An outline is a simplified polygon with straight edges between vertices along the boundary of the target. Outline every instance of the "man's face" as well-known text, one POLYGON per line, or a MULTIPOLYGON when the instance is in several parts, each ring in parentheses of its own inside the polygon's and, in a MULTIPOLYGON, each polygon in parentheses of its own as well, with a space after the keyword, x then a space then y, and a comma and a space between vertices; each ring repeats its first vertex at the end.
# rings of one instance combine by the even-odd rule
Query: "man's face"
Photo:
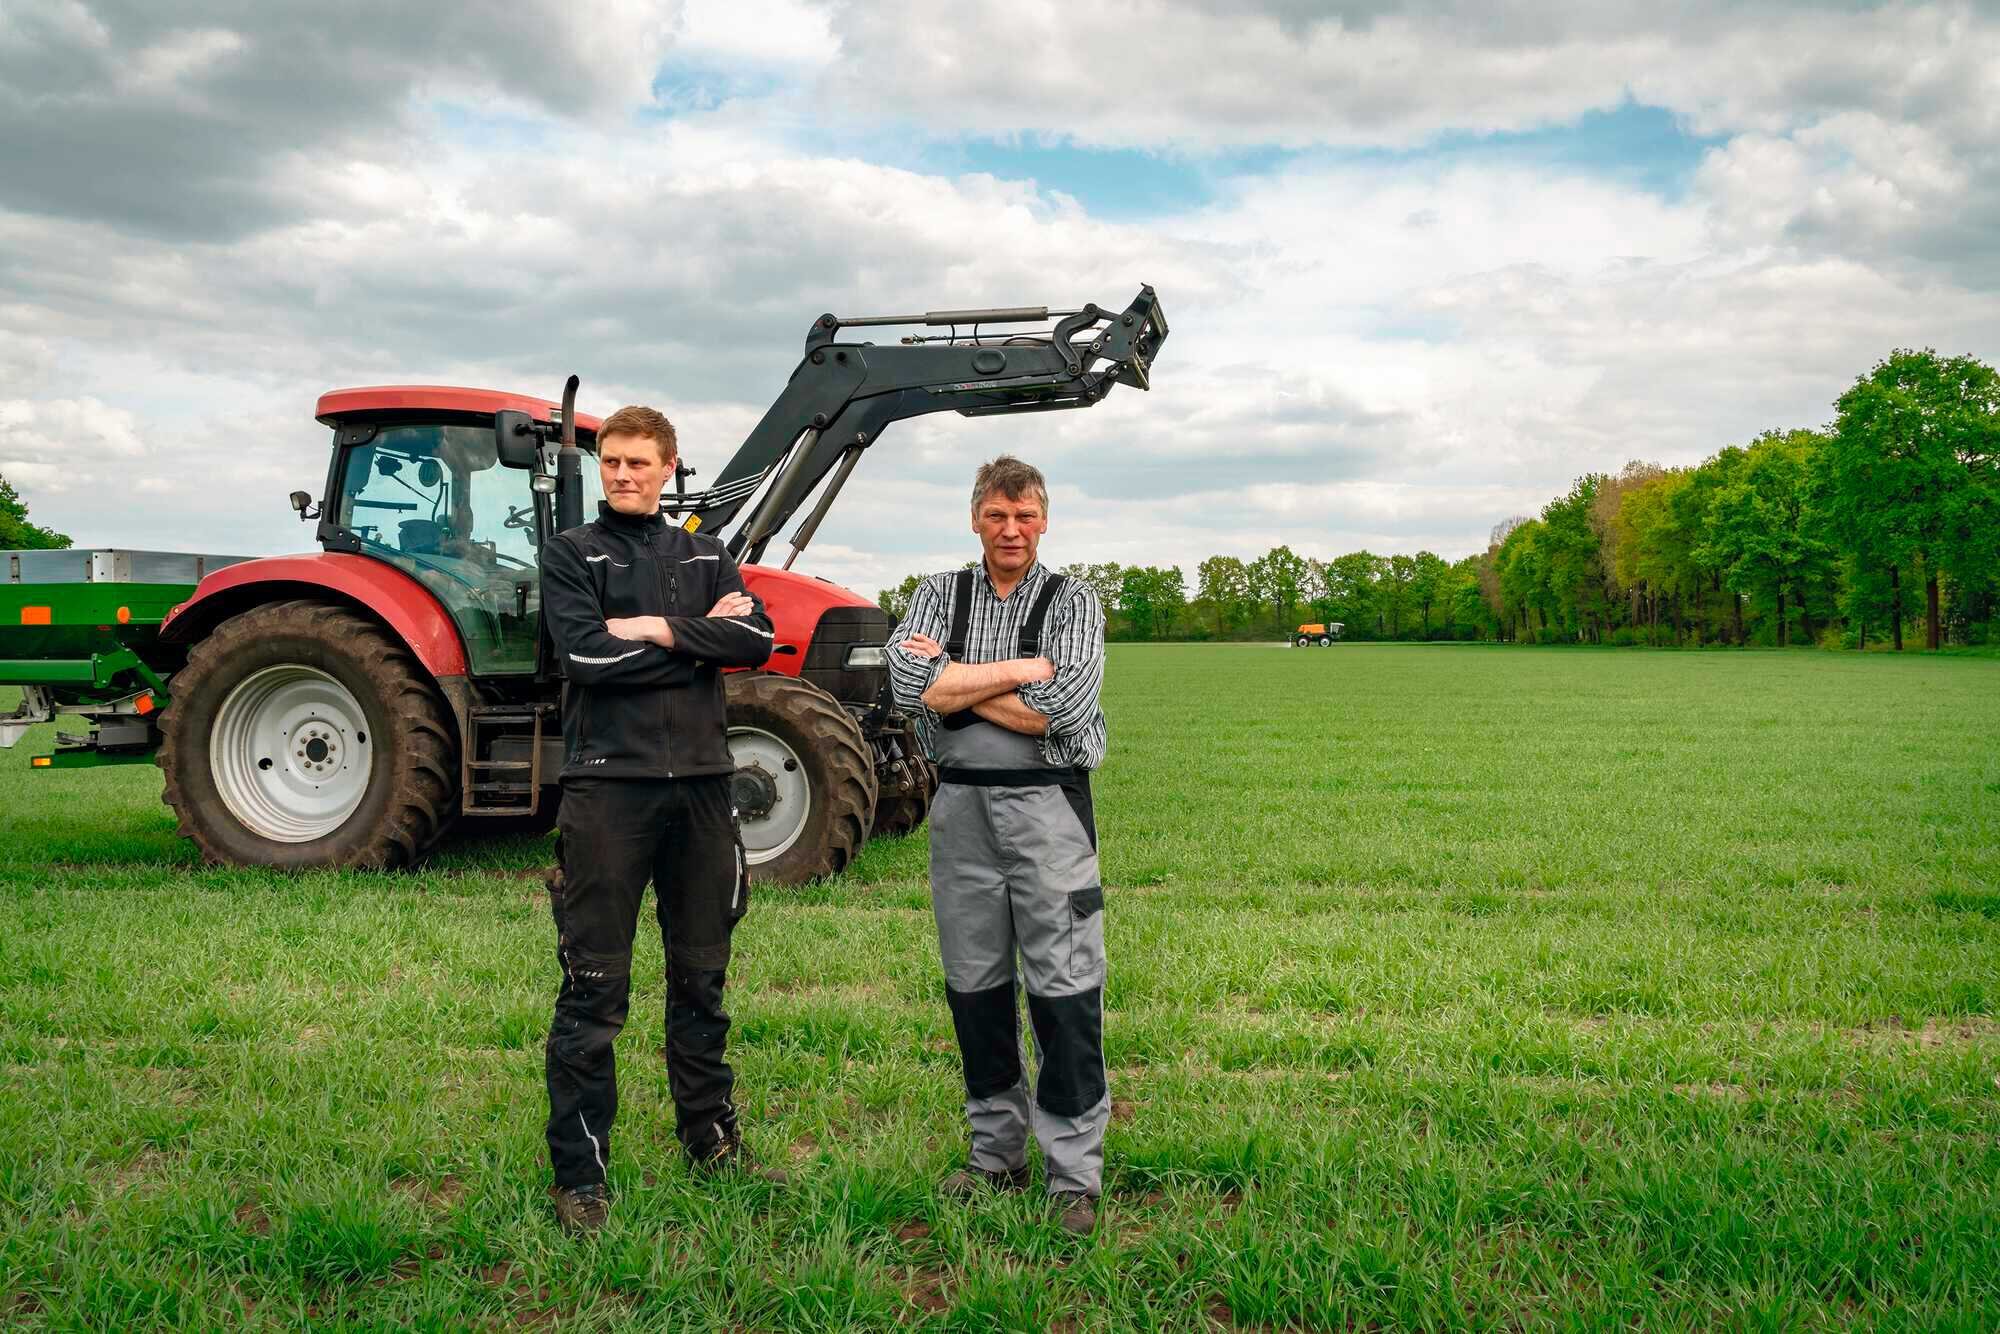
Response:
POLYGON ((649 436, 616 434, 599 438, 597 452, 602 488, 608 504, 617 512, 633 515, 646 515, 658 511, 663 488, 673 471, 674 459, 663 458, 660 444, 649 436))
POLYGON ((1019 498, 1010 498, 996 491, 987 493, 973 512, 973 531, 979 535, 988 570, 996 575, 1017 576, 1025 573, 1035 561, 1040 537, 1047 529, 1047 521, 1044 503, 1031 492, 1019 498))

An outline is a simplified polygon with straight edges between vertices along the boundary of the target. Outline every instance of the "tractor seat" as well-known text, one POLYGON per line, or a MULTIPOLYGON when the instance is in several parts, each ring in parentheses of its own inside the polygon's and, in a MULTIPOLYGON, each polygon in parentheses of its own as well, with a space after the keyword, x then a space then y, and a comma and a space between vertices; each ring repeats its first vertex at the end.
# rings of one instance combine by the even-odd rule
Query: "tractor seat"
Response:
POLYGON ((450 531, 448 525, 432 519, 409 519, 399 523, 399 544, 402 550, 411 554, 428 555, 441 555, 443 543, 450 531))

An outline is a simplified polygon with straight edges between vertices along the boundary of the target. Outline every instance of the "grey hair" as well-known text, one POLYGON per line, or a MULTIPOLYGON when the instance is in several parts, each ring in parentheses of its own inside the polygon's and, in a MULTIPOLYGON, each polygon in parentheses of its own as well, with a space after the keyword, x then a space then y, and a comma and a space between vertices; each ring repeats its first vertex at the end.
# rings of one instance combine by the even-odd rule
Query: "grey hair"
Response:
POLYGON ((1009 499, 1018 500, 1031 492, 1039 502, 1046 518, 1049 508, 1048 493, 1044 476, 1039 470, 1011 455, 1003 455, 982 465, 975 475, 971 499, 971 509, 976 514, 983 502, 990 494, 997 492, 1009 499))

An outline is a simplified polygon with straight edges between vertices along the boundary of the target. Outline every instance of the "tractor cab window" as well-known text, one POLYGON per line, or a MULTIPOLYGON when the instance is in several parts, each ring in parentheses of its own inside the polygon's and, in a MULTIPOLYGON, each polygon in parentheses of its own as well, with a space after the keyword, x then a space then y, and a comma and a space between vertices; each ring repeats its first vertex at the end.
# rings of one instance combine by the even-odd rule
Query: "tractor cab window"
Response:
POLYGON ((368 553, 408 572, 440 599, 458 624, 473 672, 483 675, 534 671, 539 596, 533 500, 527 471, 499 467, 491 427, 410 424, 384 428, 366 443, 350 447, 345 460, 337 521, 368 553))

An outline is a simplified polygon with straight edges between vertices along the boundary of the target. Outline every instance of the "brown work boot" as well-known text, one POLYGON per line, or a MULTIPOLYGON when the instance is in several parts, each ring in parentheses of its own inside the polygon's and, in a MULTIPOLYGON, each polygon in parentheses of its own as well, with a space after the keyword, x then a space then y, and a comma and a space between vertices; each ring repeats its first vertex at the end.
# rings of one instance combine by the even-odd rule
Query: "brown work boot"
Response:
POLYGON ((690 1168, 698 1175, 713 1177, 727 1172, 747 1175, 774 1185, 789 1185, 790 1174, 783 1169, 762 1164, 744 1143, 738 1123, 732 1112, 714 1124, 714 1144, 704 1152, 688 1149, 690 1168))
POLYGON ((1096 1227, 1098 1216, 1098 1197, 1080 1192, 1055 1192, 1050 1195, 1051 1204, 1060 1211, 1059 1221, 1062 1228, 1073 1235, 1088 1236, 1096 1227))
POLYGON ((609 1202, 603 1183, 591 1183, 574 1188, 552 1187, 550 1193, 558 1223, 564 1231, 573 1235, 586 1235, 601 1229, 608 1220, 609 1202))
POLYGON ((1002 1171, 982 1169, 968 1165, 955 1171, 942 1180, 938 1187, 938 1193, 946 1198, 968 1200, 990 1191, 1022 1191, 1030 1184, 1030 1169, 1024 1164, 1019 1167, 1002 1171))

